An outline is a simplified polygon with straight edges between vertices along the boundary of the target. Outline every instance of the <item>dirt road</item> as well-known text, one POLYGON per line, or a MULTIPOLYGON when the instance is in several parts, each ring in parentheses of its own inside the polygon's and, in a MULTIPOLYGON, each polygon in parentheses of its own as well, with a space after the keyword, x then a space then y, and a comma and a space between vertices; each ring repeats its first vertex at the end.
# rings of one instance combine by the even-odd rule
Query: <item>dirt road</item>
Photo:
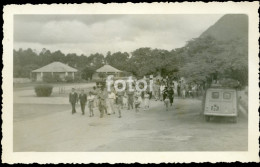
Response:
POLYGON ((77 114, 71 116, 70 106, 66 105, 56 105, 54 104, 46 106, 46 104, 14 104, 14 151, 35 151, 48 152, 52 151, 56 152, 61 151, 75 152, 79 151, 83 152, 88 151, 247 151, 247 139, 248 129, 247 118, 239 116, 238 123, 234 124, 231 120, 218 118, 207 123, 200 114, 201 108, 201 104, 199 100, 193 99, 176 99, 174 106, 170 111, 166 111, 162 102, 151 101, 151 106, 149 111, 141 111, 137 113, 133 110, 126 110, 122 111, 122 118, 118 118, 117 115, 107 115, 103 118, 99 118, 99 112, 95 109, 95 117, 91 118, 86 115, 82 116, 79 111, 79 105, 77 114))

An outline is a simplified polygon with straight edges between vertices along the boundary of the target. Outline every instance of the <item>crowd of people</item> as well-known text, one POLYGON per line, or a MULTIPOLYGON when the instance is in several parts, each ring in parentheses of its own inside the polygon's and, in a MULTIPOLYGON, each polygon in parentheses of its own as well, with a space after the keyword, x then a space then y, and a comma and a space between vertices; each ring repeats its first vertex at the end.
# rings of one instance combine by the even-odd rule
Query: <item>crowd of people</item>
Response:
MULTIPOLYGON (((130 85, 126 85, 126 89, 122 90, 123 85, 118 84, 120 91, 116 91, 116 89, 114 89, 114 85, 111 85, 110 89, 107 89, 106 85, 98 86, 100 87, 95 86, 87 93, 82 89, 79 94, 78 94, 73 87, 69 97, 69 101, 72 106, 72 114, 76 114, 76 104, 80 103, 82 115, 85 115, 85 107, 87 104, 89 111, 89 117, 94 117, 94 108, 98 108, 100 114, 100 118, 104 117, 104 113, 105 114, 109 115, 118 113, 118 117, 121 118, 122 114, 121 110, 125 109, 130 110, 135 110, 135 112, 139 112, 141 110, 150 110, 150 102, 152 99, 156 101, 161 101, 164 103, 166 111, 168 111, 169 107, 173 106, 175 96, 182 98, 200 96, 200 85, 194 84, 196 85, 186 84, 182 83, 181 81, 177 82, 173 80, 166 78, 162 79, 156 79, 153 83, 152 81, 152 86, 148 86, 144 91, 144 85, 139 85, 142 90, 135 89, 136 82, 132 83, 132 89, 128 89, 130 85)), ((149 80, 146 81, 150 82, 149 80)))

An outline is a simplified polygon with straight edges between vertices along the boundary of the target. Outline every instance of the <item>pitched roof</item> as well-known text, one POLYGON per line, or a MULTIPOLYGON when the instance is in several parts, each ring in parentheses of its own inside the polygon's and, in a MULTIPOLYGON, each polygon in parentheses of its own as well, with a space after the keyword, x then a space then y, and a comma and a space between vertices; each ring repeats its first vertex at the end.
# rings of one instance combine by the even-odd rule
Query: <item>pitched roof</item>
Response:
POLYGON ((105 65, 100 68, 95 71, 97 72, 122 72, 122 71, 115 68, 111 66, 106 64, 107 65, 105 65))
POLYGON ((67 65, 60 62, 53 62, 49 64, 38 69, 31 71, 34 72, 77 72, 78 70, 67 65))

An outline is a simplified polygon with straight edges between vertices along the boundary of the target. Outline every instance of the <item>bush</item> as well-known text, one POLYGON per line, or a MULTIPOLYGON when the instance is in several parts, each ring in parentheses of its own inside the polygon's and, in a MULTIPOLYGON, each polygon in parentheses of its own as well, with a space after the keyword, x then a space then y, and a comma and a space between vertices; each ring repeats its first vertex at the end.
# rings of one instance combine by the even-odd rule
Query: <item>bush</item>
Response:
POLYGON ((39 85, 35 86, 35 92, 38 97, 47 97, 51 95, 53 87, 49 85, 39 85))

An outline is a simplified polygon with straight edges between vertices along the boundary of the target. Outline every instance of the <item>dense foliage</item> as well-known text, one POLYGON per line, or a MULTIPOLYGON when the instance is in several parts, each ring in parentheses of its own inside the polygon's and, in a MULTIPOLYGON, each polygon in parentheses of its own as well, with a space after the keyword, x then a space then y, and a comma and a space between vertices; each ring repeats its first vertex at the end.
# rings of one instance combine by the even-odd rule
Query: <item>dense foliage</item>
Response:
MULTIPOLYGON (((55 61, 59 61, 78 69, 81 71, 81 78, 86 79, 91 79, 92 74, 105 63, 109 64, 120 70, 130 72, 139 77, 152 74, 156 75, 160 73, 163 76, 176 77, 174 78, 185 77, 188 82, 203 83, 208 83, 214 80, 219 80, 225 78, 230 78, 234 80, 238 80, 242 85, 247 85, 248 79, 248 55, 247 42, 244 40, 239 38, 223 42, 215 40, 213 37, 208 36, 190 40, 184 47, 176 49, 170 51, 161 49, 153 49, 146 47, 137 49, 130 53, 124 52, 118 52, 114 53, 108 52, 106 56, 99 53, 89 55, 89 56, 73 54, 64 55, 61 51, 51 52, 49 50, 43 49, 41 53, 37 54, 31 49, 14 51, 14 77, 29 77, 31 71, 55 61)), ((59 78, 53 78, 57 80, 59 78)))

